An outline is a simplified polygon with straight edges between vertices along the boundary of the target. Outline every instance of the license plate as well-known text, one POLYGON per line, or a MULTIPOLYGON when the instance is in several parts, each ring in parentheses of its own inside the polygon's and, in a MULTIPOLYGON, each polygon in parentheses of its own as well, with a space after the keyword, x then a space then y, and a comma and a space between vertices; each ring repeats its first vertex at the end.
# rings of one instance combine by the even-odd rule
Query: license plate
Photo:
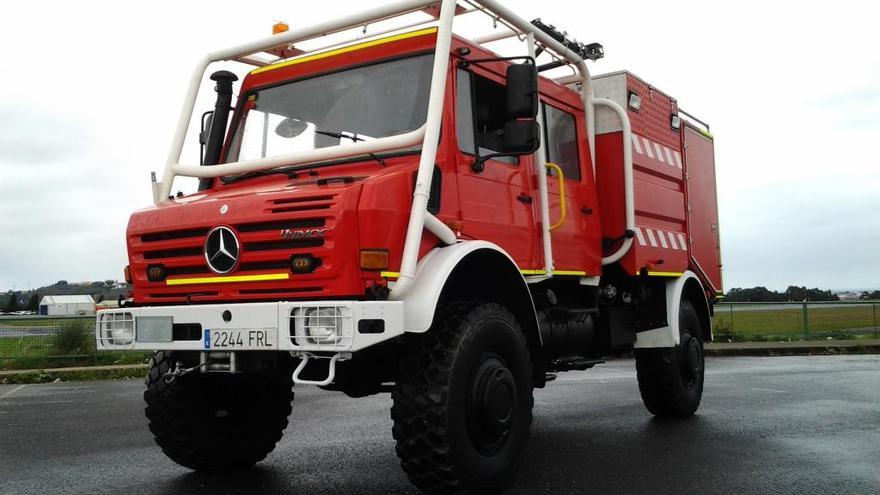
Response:
POLYGON ((272 329, 205 329, 204 333, 203 341, 205 350, 273 350, 277 348, 276 335, 276 331, 272 329))

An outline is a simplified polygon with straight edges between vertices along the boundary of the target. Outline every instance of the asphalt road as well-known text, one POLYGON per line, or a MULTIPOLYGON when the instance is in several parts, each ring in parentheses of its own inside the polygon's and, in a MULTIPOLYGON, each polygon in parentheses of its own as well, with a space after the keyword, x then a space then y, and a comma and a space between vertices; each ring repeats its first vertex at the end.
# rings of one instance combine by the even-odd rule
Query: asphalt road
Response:
MULTIPOLYGON (((564 374, 546 389, 536 391, 535 423, 525 464, 509 493, 624 493, 628 494, 737 493, 880 493, 880 356, 837 356, 833 357, 724 358, 710 360, 704 400, 698 416, 689 420, 667 422, 651 419, 640 402, 632 361, 618 360, 588 371, 564 374)), ((142 417, 141 384, 137 381, 0 386, 0 494, 103 493, 136 494, 312 493, 416 493, 399 468, 390 434, 389 395, 357 400, 312 388, 298 387, 293 421, 276 450, 256 469, 240 475, 206 475, 193 473, 170 462, 153 443, 142 417)))

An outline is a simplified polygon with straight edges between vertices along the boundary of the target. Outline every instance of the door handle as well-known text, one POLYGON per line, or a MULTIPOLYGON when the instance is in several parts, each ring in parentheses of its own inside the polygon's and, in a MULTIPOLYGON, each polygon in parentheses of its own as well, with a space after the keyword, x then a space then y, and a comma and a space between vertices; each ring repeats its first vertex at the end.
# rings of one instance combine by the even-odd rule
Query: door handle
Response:
POLYGON ((566 222, 567 216, 565 185, 565 180, 564 173, 560 166, 554 163, 548 162, 544 166, 555 171, 558 177, 558 182, 560 201, 560 219, 554 224, 549 227, 550 232, 556 230, 566 222))
POLYGON ((532 196, 530 196, 524 193, 520 193, 517 197, 517 200, 525 204, 530 204, 534 201, 533 200, 532 196))

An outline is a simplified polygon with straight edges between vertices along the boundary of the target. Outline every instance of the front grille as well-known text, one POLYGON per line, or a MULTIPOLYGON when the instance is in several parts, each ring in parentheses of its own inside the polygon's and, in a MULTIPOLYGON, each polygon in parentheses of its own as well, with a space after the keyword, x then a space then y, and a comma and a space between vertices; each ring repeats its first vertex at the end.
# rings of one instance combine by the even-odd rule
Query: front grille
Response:
POLYGON ((207 235, 210 229, 208 228, 197 228, 195 229, 179 230, 156 233, 146 234, 141 237, 142 242, 147 243, 180 239, 184 239, 194 237, 201 237, 207 235))
POLYGON ((292 250, 319 247, 324 245, 324 239, 305 239, 303 240, 283 240, 279 242, 275 241, 245 243, 243 248, 247 251, 256 252, 263 251, 292 250))
POLYGON ((325 210, 329 210, 334 206, 336 195, 317 195, 308 197, 292 198, 285 198, 272 200, 268 210, 274 214, 325 210))
POLYGON ((202 247, 190 247, 184 248, 149 251, 143 253, 144 258, 150 260, 156 260, 168 258, 175 258, 199 256, 202 255, 202 247))
MULTIPOLYGON (((312 255, 317 261, 317 268, 312 275, 320 277, 322 270, 328 269, 334 229, 338 220, 336 209, 337 194, 322 194, 293 198, 276 198, 264 200, 261 207, 250 206, 250 211, 264 213, 264 221, 245 221, 224 223, 236 233, 242 249, 238 267, 230 276, 290 272, 292 256, 312 255), (315 237, 314 229, 321 229, 321 237, 315 237), (290 238, 301 234, 304 238, 290 238)), ((163 264, 169 279, 209 277, 217 275, 207 267, 203 251, 206 236, 217 224, 196 226, 183 225, 173 230, 135 234, 131 240, 132 268, 143 272, 148 264, 163 264)), ((263 281, 258 288, 246 283, 213 286, 200 284, 168 286, 163 282, 148 283, 140 293, 144 297, 164 302, 195 302, 240 296, 249 296, 256 299, 295 297, 316 297, 322 294, 324 287, 314 282, 314 277, 291 274, 291 279, 268 283, 263 281), (311 280, 306 287, 291 287, 297 279, 311 280)))
POLYGON ((326 222, 326 218, 309 218, 298 220, 286 220, 266 222, 241 224, 236 225, 236 230, 241 233, 250 232, 257 232, 269 230, 299 229, 306 228, 316 228, 325 226, 326 222))

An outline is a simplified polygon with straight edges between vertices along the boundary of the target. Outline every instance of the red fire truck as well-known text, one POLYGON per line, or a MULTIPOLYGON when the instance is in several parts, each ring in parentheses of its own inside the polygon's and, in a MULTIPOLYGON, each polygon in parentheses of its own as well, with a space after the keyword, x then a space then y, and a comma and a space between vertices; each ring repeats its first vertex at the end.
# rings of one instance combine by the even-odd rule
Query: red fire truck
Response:
POLYGON ((712 303, 722 290, 712 136, 707 125, 681 111, 676 100, 627 71, 593 77, 588 67, 603 56, 602 45, 581 43, 540 20, 526 21, 496 0, 404 0, 330 22, 291 30, 279 25, 271 37, 208 54, 196 67, 162 180, 153 179, 154 206, 132 214, 127 232, 131 297, 117 309, 100 311, 96 330, 99 349, 155 350, 145 392, 150 429, 162 450, 178 464, 202 471, 249 467, 270 453, 290 420, 293 385, 315 385, 357 397, 392 391, 393 434, 402 466, 414 484, 430 493, 494 492, 509 484, 522 458, 532 421, 533 389, 543 387, 560 372, 589 369, 606 357, 634 351, 640 392, 647 409, 656 416, 690 417, 700 404, 704 374, 703 342, 711 340, 712 303), (217 104, 202 116, 201 164, 180 162, 201 82, 210 63, 235 60, 252 66, 241 79, 230 71, 213 72, 217 104), (182 175, 200 179, 196 194, 172 194, 174 178, 182 175), (476 18, 488 19, 487 31, 466 36, 457 27, 476 18))

